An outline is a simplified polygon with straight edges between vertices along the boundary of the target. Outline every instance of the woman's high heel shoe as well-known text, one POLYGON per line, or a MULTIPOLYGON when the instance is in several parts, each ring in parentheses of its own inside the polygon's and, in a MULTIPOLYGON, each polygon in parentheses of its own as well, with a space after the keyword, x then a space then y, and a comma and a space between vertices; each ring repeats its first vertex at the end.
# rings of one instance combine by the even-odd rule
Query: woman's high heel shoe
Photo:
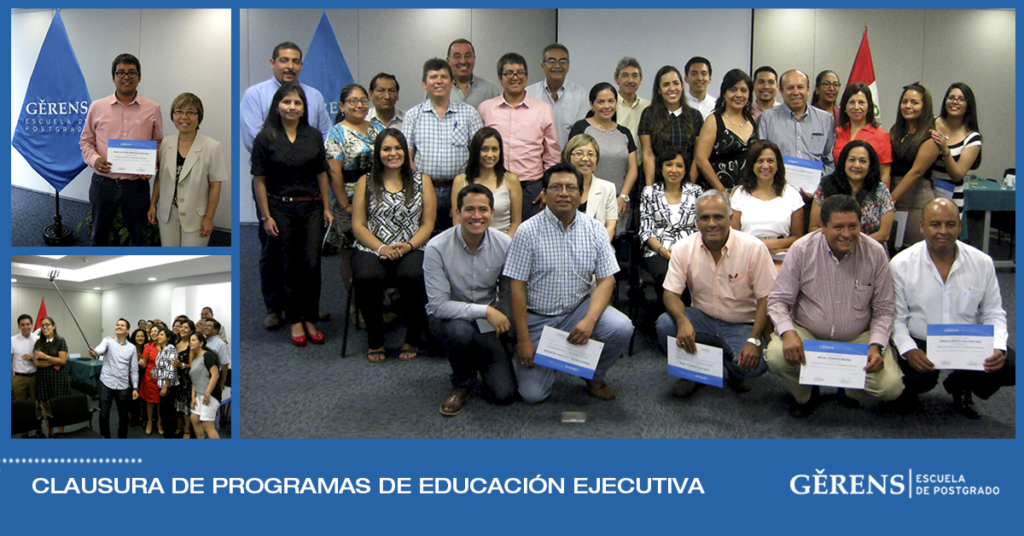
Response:
POLYGON ((321 345, 319 344, 324 344, 325 338, 322 332, 310 333, 311 330, 307 328, 305 324, 303 326, 304 330, 308 334, 308 338, 311 343, 321 345))
POLYGON ((306 346, 307 342, 307 335, 303 326, 303 331, 302 335, 297 336, 292 333, 291 338, 293 344, 298 347, 302 347, 306 346))

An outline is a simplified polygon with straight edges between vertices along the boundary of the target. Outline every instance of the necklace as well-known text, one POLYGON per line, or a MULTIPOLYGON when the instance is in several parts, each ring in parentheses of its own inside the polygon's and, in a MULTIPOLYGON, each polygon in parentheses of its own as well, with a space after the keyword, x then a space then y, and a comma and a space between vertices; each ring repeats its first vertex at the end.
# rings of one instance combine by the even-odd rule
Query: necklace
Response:
POLYGON ((743 128, 746 124, 746 120, 744 120, 739 124, 733 121, 727 112, 723 115, 728 119, 731 124, 739 128, 743 128))

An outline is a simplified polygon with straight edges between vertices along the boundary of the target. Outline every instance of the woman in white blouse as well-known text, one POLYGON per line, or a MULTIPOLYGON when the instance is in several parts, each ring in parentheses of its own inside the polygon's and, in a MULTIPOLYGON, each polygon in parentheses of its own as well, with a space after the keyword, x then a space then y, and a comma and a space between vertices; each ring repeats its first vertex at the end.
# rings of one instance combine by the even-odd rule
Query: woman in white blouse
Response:
POLYGON ((581 204, 578 210, 603 223, 609 235, 609 242, 614 237, 618 216, 618 208, 616 188, 611 182, 597 178, 593 174, 600 158, 600 150, 598 144, 594 138, 587 134, 578 134, 568 141, 563 152, 563 162, 573 164, 584 176, 584 186, 581 196, 581 204))
POLYGON ((804 235, 804 202, 800 192, 785 182, 785 168, 779 147, 768 139, 753 143, 748 153, 746 165, 739 184, 732 194, 732 227, 761 239, 773 255, 786 251, 799 238, 804 235))

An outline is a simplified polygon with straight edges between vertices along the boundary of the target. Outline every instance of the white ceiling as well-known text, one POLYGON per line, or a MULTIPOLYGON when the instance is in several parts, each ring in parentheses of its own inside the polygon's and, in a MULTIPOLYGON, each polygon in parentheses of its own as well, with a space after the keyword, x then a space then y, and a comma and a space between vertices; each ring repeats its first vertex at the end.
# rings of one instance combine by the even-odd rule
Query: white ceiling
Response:
POLYGON ((52 288, 49 273, 57 270, 56 283, 61 290, 94 291, 98 286, 101 291, 130 286, 156 283, 204 275, 231 272, 231 256, 194 256, 172 255, 132 256, 71 255, 58 259, 29 255, 13 255, 11 259, 12 279, 17 279, 11 286, 52 288), (149 281, 150 277, 155 277, 156 281, 149 281))

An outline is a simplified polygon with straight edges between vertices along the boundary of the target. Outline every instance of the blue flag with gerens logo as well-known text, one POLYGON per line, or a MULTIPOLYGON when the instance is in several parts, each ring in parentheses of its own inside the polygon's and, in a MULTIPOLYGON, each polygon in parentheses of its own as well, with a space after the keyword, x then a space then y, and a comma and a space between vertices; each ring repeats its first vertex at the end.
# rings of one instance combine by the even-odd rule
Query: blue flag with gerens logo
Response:
POLYGON ((91 100, 84 77, 72 48, 59 12, 53 17, 31 76, 13 138, 12 144, 38 173, 59 192, 71 182, 86 166, 82 158, 79 141, 91 100))
POLYGON ((315 33, 308 49, 303 59, 303 68, 301 72, 301 82, 315 88, 320 91, 324 98, 328 113, 333 120, 338 111, 338 102, 341 89, 345 86, 354 82, 353 78, 325 10, 323 10, 315 33))

